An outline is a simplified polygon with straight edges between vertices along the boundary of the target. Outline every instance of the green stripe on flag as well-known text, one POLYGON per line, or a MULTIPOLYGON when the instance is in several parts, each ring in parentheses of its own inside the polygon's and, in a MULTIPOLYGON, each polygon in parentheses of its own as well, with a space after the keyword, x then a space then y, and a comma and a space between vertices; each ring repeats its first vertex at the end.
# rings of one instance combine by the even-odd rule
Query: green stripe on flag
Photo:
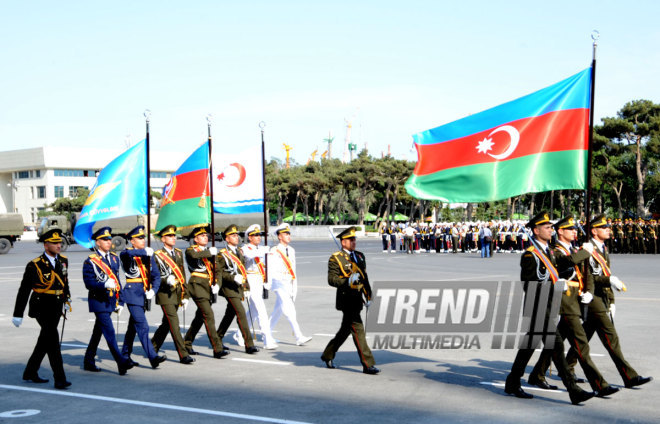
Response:
POLYGON ((162 207, 160 211, 156 227, 156 232, 168 225, 174 225, 180 228, 194 226, 202 224, 206 224, 210 222, 210 197, 206 196, 203 198, 198 197, 177 201, 173 203, 169 203, 162 207))
POLYGON ((587 150, 572 150, 537 154, 509 160, 458 167, 423 176, 412 175, 404 185, 407 191, 412 197, 453 203, 484 202, 504 199, 526 193, 565 189, 586 189, 587 150))

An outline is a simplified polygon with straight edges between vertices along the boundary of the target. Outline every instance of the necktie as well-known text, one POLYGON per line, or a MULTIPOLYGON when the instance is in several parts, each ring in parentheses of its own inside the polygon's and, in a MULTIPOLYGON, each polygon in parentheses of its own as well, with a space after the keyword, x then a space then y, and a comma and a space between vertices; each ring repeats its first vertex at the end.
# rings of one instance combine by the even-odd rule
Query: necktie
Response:
POLYGON ((288 258, 289 255, 288 246, 286 249, 286 255, 288 258))
POLYGON ((174 250, 172 250, 171 253, 172 258, 175 260, 176 260, 176 255, 174 250))
POLYGON ((354 252, 351 252, 351 258, 353 262, 357 263, 357 259, 354 252))

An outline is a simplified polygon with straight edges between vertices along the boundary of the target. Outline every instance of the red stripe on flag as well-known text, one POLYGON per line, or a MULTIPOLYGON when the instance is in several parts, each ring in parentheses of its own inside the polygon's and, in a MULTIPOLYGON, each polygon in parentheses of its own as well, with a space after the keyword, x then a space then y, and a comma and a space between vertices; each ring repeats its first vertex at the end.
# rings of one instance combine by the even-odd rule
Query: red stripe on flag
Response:
POLYGON ((506 123, 488 130, 457 139, 429 145, 416 145, 419 159, 413 173, 418 176, 426 175, 447 169, 470 165, 502 161, 521 157, 533 154, 571 150, 586 150, 588 146, 588 129, 589 109, 573 109, 563 111, 551 112, 541 116, 523 119, 506 123), (505 125, 512 126, 519 132, 520 137, 518 145, 510 155, 502 159, 496 159, 478 150, 479 143, 488 138, 493 142, 492 149, 487 152, 493 155, 500 155, 507 150, 510 144, 510 135, 506 132, 501 130, 489 137, 494 130, 505 125))
POLYGON ((173 178, 176 178, 176 183, 172 190, 168 194, 168 198, 175 202, 181 200, 182 200, 209 195, 208 184, 208 169, 202 169, 173 176, 173 178))

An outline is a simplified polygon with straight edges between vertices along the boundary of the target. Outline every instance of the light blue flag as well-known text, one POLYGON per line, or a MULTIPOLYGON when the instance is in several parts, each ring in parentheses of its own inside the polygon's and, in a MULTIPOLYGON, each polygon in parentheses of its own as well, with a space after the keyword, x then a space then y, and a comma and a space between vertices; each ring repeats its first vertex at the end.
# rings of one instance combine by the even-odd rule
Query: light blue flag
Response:
POLYGON ((142 215, 147 213, 147 197, 146 140, 142 140, 112 161, 101 170, 77 221, 73 234, 76 242, 87 248, 91 248, 94 244, 91 238, 96 221, 134 215, 142 215))

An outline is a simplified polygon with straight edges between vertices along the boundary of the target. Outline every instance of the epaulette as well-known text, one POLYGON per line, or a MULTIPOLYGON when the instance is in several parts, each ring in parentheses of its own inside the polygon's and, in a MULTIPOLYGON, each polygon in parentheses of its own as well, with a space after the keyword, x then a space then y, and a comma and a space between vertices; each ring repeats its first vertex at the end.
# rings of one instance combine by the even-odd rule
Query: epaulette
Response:
POLYGON ((60 254, 59 253, 59 257, 65 259, 69 260, 68 259, 68 257, 64 255, 60 254))
POLYGON ((39 263, 40 259, 41 261, 41 257, 42 256, 38 257, 32 260, 32 262, 36 264, 39 263))
POLYGON ((108 253, 115 256, 119 256, 116 252, 111 251, 108 253))
POLYGON ((342 251, 336 251, 338 252, 334 252, 332 255, 332 256, 336 256, 339 255, 343 253, 342 251))
POLYGON ((527 252, 531 252, 529 253, 533 252, 533 246, 531 246, 527 248, 526 251, 527 252))
POLYGON ((175 247, 174 250, 174 251, 181 252, 181 249, 179 249, 175 247))
POLYGON ((89 255, 89 258, 95 259, 93 258, 97 258, 100 256, 96 253, 93 253, 89 255))

